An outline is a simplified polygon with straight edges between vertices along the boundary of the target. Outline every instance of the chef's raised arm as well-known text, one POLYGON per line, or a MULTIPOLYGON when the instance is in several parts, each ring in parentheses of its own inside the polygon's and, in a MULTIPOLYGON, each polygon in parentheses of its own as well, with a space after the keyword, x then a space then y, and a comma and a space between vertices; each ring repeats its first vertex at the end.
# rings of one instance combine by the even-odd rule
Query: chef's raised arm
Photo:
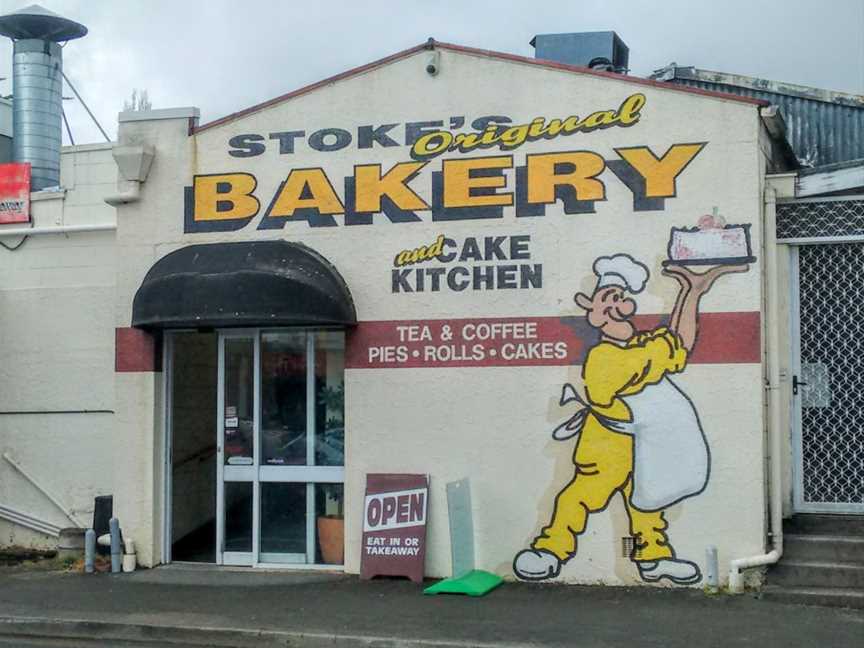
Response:
POLYGON ((683 266, 668 266, 663 270, 663 274, 675 278, 680 286, 680 291, 671 314, 669 328, 680 337, 685 348, 689 351, 693 351, 698 335, 698 324, 699 304, 703 295, 708 292, 718 278, 724 274, 746 272, 750 266, 745 263, 730 265, 718 265, 703 273, 697 273, 683 266))
POLYGON ((629 419, 629 411, 623 401, 618 400, 617 396, 637 393, 631 388, 657 383, 668 373, 678 373, 685 368, 688 353, 679 336, 664 326, 648 333, 640 334, 626 347, 606 342, 600 343, 590 351, 583 367, 583 375, 586 386, 586 394, 592 406, 607 416, 624 420, 629 419))

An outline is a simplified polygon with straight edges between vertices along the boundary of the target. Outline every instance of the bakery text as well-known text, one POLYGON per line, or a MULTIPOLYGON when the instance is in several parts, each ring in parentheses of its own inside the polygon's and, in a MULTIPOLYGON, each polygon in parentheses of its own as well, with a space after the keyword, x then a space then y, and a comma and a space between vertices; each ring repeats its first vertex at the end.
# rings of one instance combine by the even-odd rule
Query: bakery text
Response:
POLYGON ((615 159, 606 159, 594 151, 576 150, 526 154, 518 164, 512 154, 427 161, 403 161, 385 170, 380 163, 354 165, 353 173, 341 179, 341 192, 325 168, 291 168, 275 190, 262 191, 255 175, 246 171, 195 175, 191 186, 185 187, 184 230, 188 232, 236 231, 250 224, 264 208, 263 216, 256 222, 259 230, 282 229, 289 223, 303 223, 311 227, 368 225, 385 220, 393 224, 504 218, 504 208, 514 208, 516 218, 546 216, 546 207, 561 202, 564 214, 595 213, 595 202, 607 200, 608 171, 632 193, 634 211, 664 210, 666 200, 677 197, 679 176, 704 148, 705 142, 673 144, 662 153, 645 146, 614 148, 615 159))

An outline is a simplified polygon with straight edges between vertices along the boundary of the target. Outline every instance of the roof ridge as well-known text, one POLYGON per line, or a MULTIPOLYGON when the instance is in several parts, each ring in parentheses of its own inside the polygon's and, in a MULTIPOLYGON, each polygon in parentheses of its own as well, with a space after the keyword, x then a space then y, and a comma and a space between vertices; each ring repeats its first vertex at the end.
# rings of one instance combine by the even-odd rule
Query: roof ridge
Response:
POLYGON ((213 128, 260 111, 283 102, 308 93, 330 84, 373 70, 425 50, 433 49, 437 47, 448 51, 530 65, 590 76, 603 78, 670 91, 709 97, 759 106, 769 106, 769 102, 759 99, 689 87, 679 86, 665 82, 604 71, 542 59, 533 58, 490 50, 459 45, 435 40, 431 38, 420 44, 385 57, 326 78, 195 127, 192 134, 213 128))

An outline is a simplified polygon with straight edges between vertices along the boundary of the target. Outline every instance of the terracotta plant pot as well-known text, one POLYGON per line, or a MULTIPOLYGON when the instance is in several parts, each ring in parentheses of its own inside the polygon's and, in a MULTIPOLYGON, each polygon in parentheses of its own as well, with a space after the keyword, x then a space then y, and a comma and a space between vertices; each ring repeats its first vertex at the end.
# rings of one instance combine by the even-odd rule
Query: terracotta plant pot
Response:
POLYGON ((317 518, 317 526, 319 543, 321 550, 322 559, 325 564, 343 565, 344 561, 344 518, 340 516, 321 516, 317 518))

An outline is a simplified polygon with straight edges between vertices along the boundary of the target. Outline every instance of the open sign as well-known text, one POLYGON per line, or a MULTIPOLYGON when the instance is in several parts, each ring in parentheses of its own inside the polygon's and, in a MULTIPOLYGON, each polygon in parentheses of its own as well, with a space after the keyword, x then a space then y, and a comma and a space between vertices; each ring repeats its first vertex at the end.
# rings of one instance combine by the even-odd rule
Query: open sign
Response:
POLYGON ((364 532, 379 531, 423 525, 426 523, 426 514, 427 492, 425 488, 367 495, 365 506, 364 532))
POLYGON ((367 479, 361 552, 361 578, 366 579, 381 575, 396 576, 406 576, 417 582, 422 582, 424 569, 427 513, 428 507, 428 476, 405 474, 368 474, 367 479))

